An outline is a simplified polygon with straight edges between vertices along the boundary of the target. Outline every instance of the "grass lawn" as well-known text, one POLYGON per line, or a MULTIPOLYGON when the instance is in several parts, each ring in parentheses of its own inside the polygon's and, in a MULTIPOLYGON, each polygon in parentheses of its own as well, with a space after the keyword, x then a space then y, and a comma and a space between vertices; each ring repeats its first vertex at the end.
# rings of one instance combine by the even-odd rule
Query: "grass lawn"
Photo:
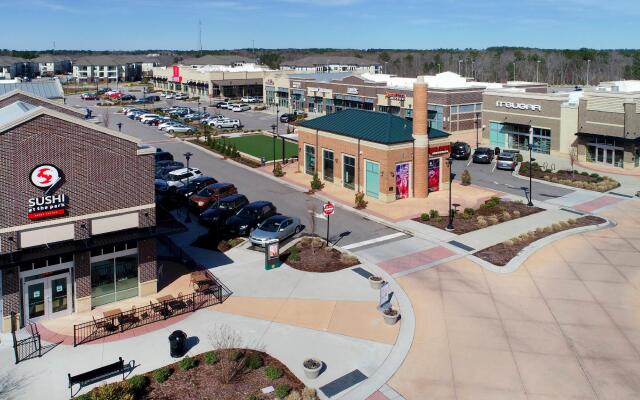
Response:
MULTIPOLYGON (((259 158, 263 157, 268 161, 273 160, 273 137, 259 134, 257 135, 246 135, 239 137, 224 139, 228 143, 235 144, 239 151, 259 158)), ((298 153, 298 147, 296 143, 285 140, 285 158, 297 157, 298 153)), ((282 159, 282 138, 276 140, 276 160, 282 159)))

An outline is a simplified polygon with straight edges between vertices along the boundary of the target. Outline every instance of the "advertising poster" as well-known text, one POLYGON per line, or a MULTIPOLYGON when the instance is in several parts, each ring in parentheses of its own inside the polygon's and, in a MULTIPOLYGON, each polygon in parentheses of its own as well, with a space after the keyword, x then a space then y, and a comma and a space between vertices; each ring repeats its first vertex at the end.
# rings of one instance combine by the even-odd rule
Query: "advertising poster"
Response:
POLYGON ((396 164, 395 178, 396 180, 396 199, 403 199, 409 197, 409 185, 410 163, 404 163, 402 164, 396 164))
POLYGON ((428 164, 428 192, 439 191, 440 173, 440 161, 439 157, 434 159, 429 159, 428 164))

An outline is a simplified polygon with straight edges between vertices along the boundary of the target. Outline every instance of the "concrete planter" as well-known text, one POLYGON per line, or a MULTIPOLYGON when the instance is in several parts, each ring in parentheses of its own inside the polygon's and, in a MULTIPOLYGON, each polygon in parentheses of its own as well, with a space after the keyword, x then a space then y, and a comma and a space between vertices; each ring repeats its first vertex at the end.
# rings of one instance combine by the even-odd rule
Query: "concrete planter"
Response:
POLYGON ((319 359, 313 358, 309 358, 304 360, 303 364, 303 368, 306 376, 310 379, 314 379, 318 377, 322 368, 323 364, 319 359))
POLYGON ((383 314, 384 320, 386 324, 390 325, 394 325, 398 322, 400 315, 399 311, 394 309, 387 309, 383 314))
POLYGON ((375 276, 373 275, 368 278, 370 285, 372 289, 379 290, 381 287, 384 281, 380 276, 375 276))

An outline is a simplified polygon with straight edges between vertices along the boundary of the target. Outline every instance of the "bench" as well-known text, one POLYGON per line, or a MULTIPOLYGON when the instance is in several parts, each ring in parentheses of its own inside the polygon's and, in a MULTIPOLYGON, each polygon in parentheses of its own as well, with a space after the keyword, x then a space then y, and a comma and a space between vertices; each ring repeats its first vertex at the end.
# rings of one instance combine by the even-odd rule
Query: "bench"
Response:
POLYGON ((69 384, 69 388, 71 392, 71 397, 73 397, 73 385, 77 384, 80 385, 79 391, 83 387, 89 384, 94 383, 99 380, 105 379, 114 375, 114 373, 122 373, 124 381, 125 375, 125 368, 123 360, 120 356, 119 361, 73 376, 68 373, 69 384))

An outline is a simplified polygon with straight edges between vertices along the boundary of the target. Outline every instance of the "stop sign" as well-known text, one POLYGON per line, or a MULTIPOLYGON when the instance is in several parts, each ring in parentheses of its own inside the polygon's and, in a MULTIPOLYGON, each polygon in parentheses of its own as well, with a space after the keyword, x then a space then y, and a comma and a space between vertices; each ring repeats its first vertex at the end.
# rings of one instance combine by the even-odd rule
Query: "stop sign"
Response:
POLYGON ((324 215, 331 215, 333 214, 335 209, 334 205, 330 202, 327 202, 327 203, 323 205, 323 211, 324 215))

